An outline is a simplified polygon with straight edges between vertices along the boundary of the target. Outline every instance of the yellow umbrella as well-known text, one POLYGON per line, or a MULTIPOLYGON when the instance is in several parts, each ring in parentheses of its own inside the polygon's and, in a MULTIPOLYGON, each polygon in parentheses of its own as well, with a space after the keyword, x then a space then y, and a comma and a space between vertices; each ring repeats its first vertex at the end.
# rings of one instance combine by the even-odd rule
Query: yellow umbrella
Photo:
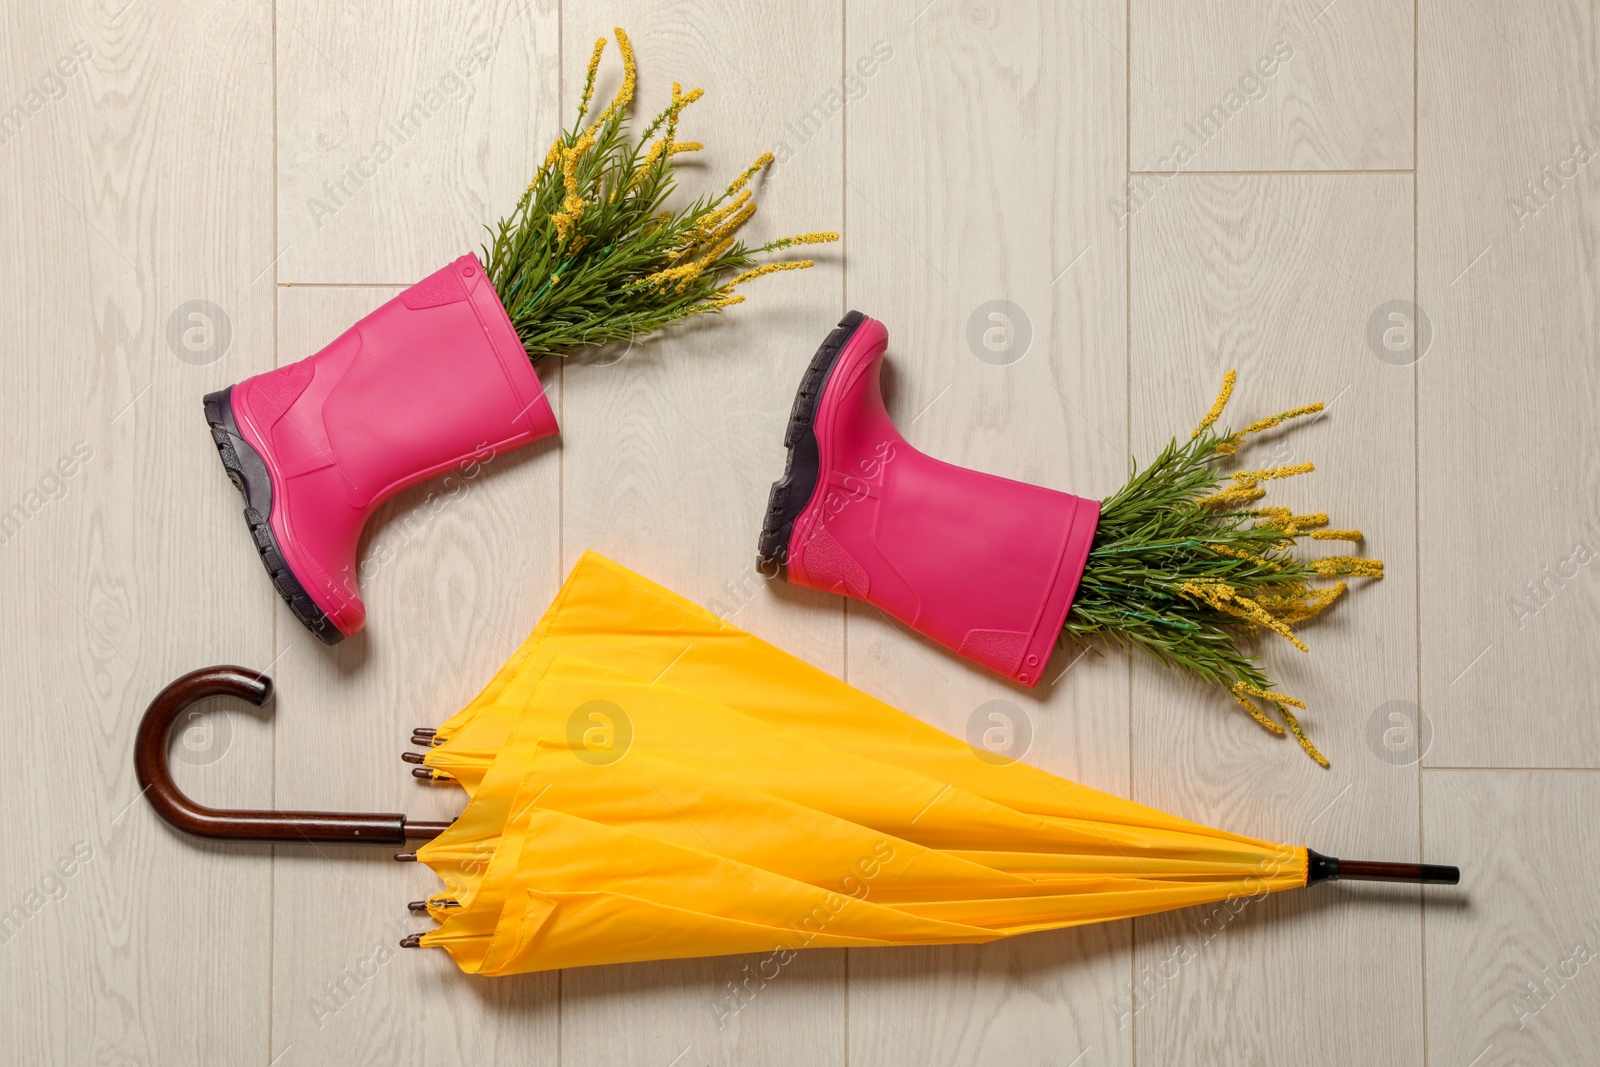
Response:
POLYGON ((414 855, 434 868, 446 888, 418 905, 441 925, 404 943, 446 949, 466 972, 496 975, 598 963, 809 948, 971 942, 1265 893, 1337 877, 1455 883, 1457 870, 1429 865, 1353 863, 1201 826, 1017 763, 1003 763, 803 663, 603 557, 586 552, 531 637, 477 698, 436 731, 418 730, 420 775, 458 781, 471 799, 450 826, 385 815, 212 811, 183 797, 167 774, 165 740, 172 721, 189 703, 220 691, 264 702, 271 683, 238 668, 213 668, 180 678, 153 702, 141 727, 137 763, 146 794, 164 818, 191 833, 256 840, 391 843, 430 838, 414 855))

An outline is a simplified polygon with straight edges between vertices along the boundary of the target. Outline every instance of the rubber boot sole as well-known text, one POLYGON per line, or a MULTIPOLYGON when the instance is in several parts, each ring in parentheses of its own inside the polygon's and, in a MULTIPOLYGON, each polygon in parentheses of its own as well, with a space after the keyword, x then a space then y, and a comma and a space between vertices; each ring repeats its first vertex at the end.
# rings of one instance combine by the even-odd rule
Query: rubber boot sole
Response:
POLYGON ((233 415, 230 388, 206 395, 204 399, 205 414, 220 458, 229 478, 245 499, 244 516, 257 551, 273 585, 298 620, 325 644, 335 645, 345 637, 306 591, 288 564, 268 520, 271 512, 272 490, 267 466, 259 454, 241 434, 233 415))
POLYGON ((797 392, 784 439, 787 454, 783 477, 772 485, 758 547, 758 570, 770 577, 786 573, 788 548, 795 522, 815 494, 819 467, 819 452, 814 425, 820 399, 839 356, 867 316, 858 311, 849 311, 823 342, 813 357, 797 392))

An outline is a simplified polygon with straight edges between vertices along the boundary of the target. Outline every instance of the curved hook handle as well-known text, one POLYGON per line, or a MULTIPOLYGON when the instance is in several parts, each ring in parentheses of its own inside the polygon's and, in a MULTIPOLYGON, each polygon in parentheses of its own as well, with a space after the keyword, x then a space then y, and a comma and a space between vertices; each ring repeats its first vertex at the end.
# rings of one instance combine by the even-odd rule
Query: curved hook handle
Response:
POLYGON ((200 837, 262 842, 394 845, 438 836, 449 824, 438 822, 408 822, 404 815, 373 813, 289 812, 266 810, 220 810, 197 804, 181 791, 172 778, 168 758, 168 738, 173 723, 190 705, 213 696, 234 696, 261 707, 270 697, 274 688, 268 676, 236 666, 214 666, 190 672, 167 685, 151 702, 138 729, 135 746, 135 772, 146 797, 162 819, 176 828, 200 837))

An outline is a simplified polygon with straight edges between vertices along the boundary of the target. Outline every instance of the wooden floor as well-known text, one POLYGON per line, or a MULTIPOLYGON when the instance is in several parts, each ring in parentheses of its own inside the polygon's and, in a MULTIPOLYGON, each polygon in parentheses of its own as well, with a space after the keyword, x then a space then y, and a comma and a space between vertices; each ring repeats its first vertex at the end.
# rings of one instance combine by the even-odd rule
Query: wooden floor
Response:
POLYGON ((19 1064, 1137 1064, 1588 1064, 1600 1035, 1598 620, 1600 613, 1600 360, 1600 8, 1573 0, 796 0, 789 3, 348 0, 14 0, 0 9, 0 513, 4 728, 13 758, 0 780, 0 1062, 19 1064), (176 836, 141 802, 130 754, 139 713, 168 678, 219 661, 270 670, 280 694, 266 713, 222 707, 175 742, 183 784, 215 804, 450 813, 456 795, 416 784, 397 757, 412 725, 437 723, 470 698, 526 634, 582 550, 598 549, 863 688, 958 734, 984 700, 1011 700, 1031 721, 1033 763, 1217 826, 1351 856, 1460 864, 1459 891, 1334 884, 1253 904, 1222 924, 1185 912, 977 947, 806 953, 745 1003, 732 1000, 753 959, 726 958, 487 980, 464 978, 442 953, 394 950, 433 877, 378 850, 212 847, 176 836), (390 503, 368 537, 368 631, 330 651, 308 636, 268 587, 201 417, 202 394, 311 353, 385 298, 480 242, 571 112, 592 41, 617 23, 637 42, 643 105, 666 101, 673 80, 706 88, 684 131, 709 147, 685 180, 709 190, 769 148, 761 234, 838 227, 846 237, 813 271, 760 282, 737 312, 627 354, 543 369, 564 433, 452 487, 422 486, 390 503), (1328 415, 1261 451, 1319 467, 1274 494, 1365 529, 1388 574, 1308 632, 1312 654, 1265 650, 1333 766, 1324 771, 1212 693, 1123 655, 1059 657, 1038 692, 1023 692, 836 598, 768 587, 752 569, 756 535, 800 369, 847 307, 889 324, 892 413, 915 446, 965 465, 1098 497, 1206 408, 1226 368, 1240 369, 1240 417, 1324 398, 1328 415))

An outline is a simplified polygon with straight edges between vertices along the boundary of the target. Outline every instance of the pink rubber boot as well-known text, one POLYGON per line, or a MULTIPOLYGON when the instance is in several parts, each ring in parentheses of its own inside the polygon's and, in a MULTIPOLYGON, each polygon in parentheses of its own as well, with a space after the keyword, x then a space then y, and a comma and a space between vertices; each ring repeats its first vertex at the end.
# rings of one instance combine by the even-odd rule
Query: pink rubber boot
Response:
POLYGON ((879 372, 888 334, 881 323, 852 310, 818 349, 797 395, 785 440, 789 456, 783 478, 773 486, 759 548, 761 564, 786 568, 788 580, 802 586, 838 592, 866 602, 961 655, 1030 687, 1038 684, 1070 607, 1099 521, 1099 502, 950 465, 927 456, 909 446, 892 424, 881 398, 879 372))
POLYGON ((366 612, 358 593, 356 553, 364 524, 381 503, 406 487, 469 462, 477 462, 557 432, 555 417, 525 350, 478 259, 469 253, 425 279, 368 315, 316 354, 204 397, 206 415, 223 464, 246 500, 245 517, 272 582, 298 618, 325 643, 333 644, 362 628, 366 612))

